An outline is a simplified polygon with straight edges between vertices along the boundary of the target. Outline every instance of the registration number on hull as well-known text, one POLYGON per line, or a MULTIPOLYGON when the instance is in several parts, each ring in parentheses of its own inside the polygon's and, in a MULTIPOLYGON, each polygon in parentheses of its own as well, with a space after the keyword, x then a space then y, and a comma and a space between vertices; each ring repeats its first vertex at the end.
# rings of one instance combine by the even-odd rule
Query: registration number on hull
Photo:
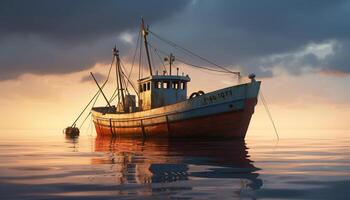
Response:
POLYGON ((208 105, 216 103, 226 99, 230 97, 232 97, 232 95, 233 95, 231 90, 224 90, 226 91, 219 92, 215 94, 207 95, 204 97, 203 96, 203 100, 202 104, 204 105, 208 105))

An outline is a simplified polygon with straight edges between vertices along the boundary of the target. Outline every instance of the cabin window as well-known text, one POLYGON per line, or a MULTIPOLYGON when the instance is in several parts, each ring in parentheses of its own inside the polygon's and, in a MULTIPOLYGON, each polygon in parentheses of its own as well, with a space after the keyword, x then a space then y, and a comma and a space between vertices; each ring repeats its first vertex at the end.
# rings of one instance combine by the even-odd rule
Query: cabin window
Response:
POLYGON ((181 89, 184 90, 186 89, 186 82, 181 82, 181 89))
POLYGON ((143 92, 142 85, 141 83, 139 86, 139 92, 143 92))
POLYGON ((179 89, 179 82, 173 82, 172 84, 172 88, 175 89, 179 89))
POLYGON ((148 82, 147 85, 147 90, 150 90, 150 82, 148 82))
POLYGON ((144 83, 143 86, 143 91, 146 91, 147 87, 146 89, 146 83, 144 83))
POLYGON ((156 81, 155 84, 154 88, 155 87, 157 89, 162 88, 162 83, 160 81, 156 81))
POLYGON ((164 81, 163 84, 163 88, 170 88, 170 82, 168 81, 164 81))

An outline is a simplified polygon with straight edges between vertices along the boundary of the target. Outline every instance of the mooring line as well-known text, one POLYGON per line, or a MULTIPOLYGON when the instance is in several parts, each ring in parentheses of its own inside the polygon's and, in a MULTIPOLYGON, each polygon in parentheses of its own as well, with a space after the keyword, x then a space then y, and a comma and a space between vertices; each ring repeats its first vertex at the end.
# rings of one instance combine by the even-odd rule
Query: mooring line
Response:
POLYGON ((260 89, 259 97, 260 95, 260 99, 261 99, 265 109, 272 124, 276 135, 277 136, 277 140, 279 140, 279 136, 274 122, 271 114, 268 107, 267 103, 261 90, 260 89))

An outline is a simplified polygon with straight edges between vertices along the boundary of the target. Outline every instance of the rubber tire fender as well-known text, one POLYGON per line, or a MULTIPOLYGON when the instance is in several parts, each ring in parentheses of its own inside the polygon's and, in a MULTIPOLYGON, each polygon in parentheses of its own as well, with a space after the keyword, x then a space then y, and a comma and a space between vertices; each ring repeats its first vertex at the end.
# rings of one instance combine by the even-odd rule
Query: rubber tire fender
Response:
POLYGON ((198 96, 198 93, 197 92, 193 92, 190 96, 189 99, 191 99, 198 96))
POLYGON ((205 92, 201 90, 197 92, 199 97, 199 95, 204 95, 205 93, 205 92))

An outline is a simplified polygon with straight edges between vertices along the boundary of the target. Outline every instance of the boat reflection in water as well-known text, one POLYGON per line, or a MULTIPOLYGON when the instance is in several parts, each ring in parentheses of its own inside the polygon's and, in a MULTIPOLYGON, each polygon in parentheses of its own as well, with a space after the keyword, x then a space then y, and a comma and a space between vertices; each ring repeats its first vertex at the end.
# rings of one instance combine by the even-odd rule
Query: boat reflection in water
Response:
POLYGON ((243 190, 253 191, 259 189, 262 185, 262 181, 259 177, 258 170, 249 158, 248 151, 244 141, 230 140, 232 141, 199 141, 158 139, 146 140, 106 137, 97 137, 95 140, 95 152, 106 152, 104 156, 92 159, 92 164, 110 164, 112 167, 116 184, 149 184, 152 194, 157 191, 171 190, 175 187, 181 187, 181 190, 189 190, 198 189, 202 187, 211 188, 215 191, 220 191, 220 181, 224 181, 223 186, 227 188, 227 181, 230 181, 230 191, 239 193, 243 190))

